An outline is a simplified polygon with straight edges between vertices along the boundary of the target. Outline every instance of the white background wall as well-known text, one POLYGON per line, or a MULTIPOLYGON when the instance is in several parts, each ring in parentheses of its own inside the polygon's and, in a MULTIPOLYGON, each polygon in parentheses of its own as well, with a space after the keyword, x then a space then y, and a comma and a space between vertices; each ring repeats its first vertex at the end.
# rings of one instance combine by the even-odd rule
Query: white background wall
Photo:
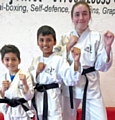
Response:
MULTIPOLYGON (((12 5, 8 3, 12 0, 0 0, 0 49, 3 45, 8 44, 15 44, 20 50, 21 54, 22 62, 20 65, 21 68, 26 69, 27 69, 30 64, 33 57, 37 56, 41 53, 36 43, 37 43, 36 36, 37 30, 40 26, 45 24, 50 25, 56 30, 57 36, 57 41, 59 42, 61 35, 72 30, 73 29, 73 25, 71 21, 70 12, 64 13, 60 12, 46 12, 42 10, 43 11, 33 12, 31 10, 31 6, 32 4, 39 7, 43 5, 44 9, 45 7, 46 9, 47 5, 52 7, 53 5, 56 7, 67 7, 69 11, 70 11, 72 6, 74 2, 74 0, 63 0, 59 2, 61 0, 40 0, 35 0, 37 1, 31 0, 13 0, 13 1, 12 5), (16 8, 16 10, 12 11, 12 9, 8 11, 8 6, 6 9, 5 7, 6 5, 11 7, 14 6, 25 6, 27 7, 27 11, 28 12, 24 13, 16 8), (4 5, 4 10, 3 8, 4 5)), ((100 31, 101 33, 107 30, 110 30, 115 33, 115 4, 114 0, 110 0, 109 4, 104 3, 104 4, 101 3, 97 4, 97 2, 93 4, 92 3, 93 0, 89 0, 90 4, 93 8, 94 9, 99 9, 100 14, 96 14, 92 13, 92 19, 90 23, 90 28, 96 31, 100 31), (111 11, 105 14, 102 11, 105 6, 106 7, 111 10, 111 11)), ((115 84, 115 51, 115 43, 114 41, 113 48, 113 64, 109 71, 105 73, 99 73, 101 74, 101 78, 100 80, 102 92, 104 99, 105 105, 108 106, 114 106, 115 108, 115 94, 114 90, 115 84)), ((0 61, 0 74, 6 70, 0 61)), ((105 0, 105 2, 109 2, 109 0, 105 0)), ((98 2, 100 0, 94 0, 98 2)))

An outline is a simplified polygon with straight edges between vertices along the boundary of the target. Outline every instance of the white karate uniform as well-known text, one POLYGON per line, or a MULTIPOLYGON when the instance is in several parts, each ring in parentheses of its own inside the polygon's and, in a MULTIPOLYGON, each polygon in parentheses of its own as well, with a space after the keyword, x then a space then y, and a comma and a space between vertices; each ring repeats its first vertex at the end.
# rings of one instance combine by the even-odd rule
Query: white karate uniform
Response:
MULTIPOLYGON (((68 34, 62 36, 62 38, 59 44, 54 50, 56 52, 57 52, 68 60, 70 64, 72 63, 73 59, 70 52, 67 55, 66 49, 66 45, 68 42, 71 35, 74 35, 78 37, 79 38, 78 42, 73 46, 81 49, 81 56, 80 58, 81 70, 89 68, 94 66, 96 71, 92 72, 87 74, 88 80, 89 82, 87 91, 86 110, 86 120, 107 120, 106 113, 102 97, 100 88, 99 73, 98 71, 106 72, 110 67, 112 63, 112 51, 110 55, 110 60, 108 63, 107 60, 108 58, 106 53, 104 41, 102 38, 102 37, 98 32, 94 32, 87 28, 82 34, 80 37, 78 35, 76 31, 77 30, 75 30, 68 34)), ((73 87, 74 100, 75 112, 73 117, 71 114, 70 109, 70 105, 68 104, 69 100, 69 96, 68 87, 64 85, 62 87, 62 94, 64 97, 63 107, 63 111, 64 115, 63 116, 63 120, 76 120, 76 111, 79 106, 80 102, 83 98, 84 87, 86 82, 86 79, 84 75, 82 75, 80 80, 78 83, 78 84, 73 87)))
MULTIPOLYGON (((4 74, 0 77, 0 89, 2 86, 2 81, 5 80, 9 80, 11 83, 10 86, 5 92, 5 97, 6 97, 10 99, 15 98, 23 98, 28 101, 32 99, 34 94, 33 83, 32 79, 31 74, 27 73, 29 72, 24 72, 21 70, 19 70, 15 76, 12 82, 11 81, 11 79, 9 73, 10 72, 8 72, 4 74), (26 76, 27 82, 29 89, 28 93, 26 94, 25 95, 22 88, 21 90, 22 86, 22 83, 20 79, 19 78, 19 74, 25 74, 26 76)), ((24 110, 21 105, 19 105, 16 107, 12 107, 8 106, 7 113, 5 113, 6 105, 5 103, 0 103, 1 104, 2 104, 3 111, 2 111, 4 114, 5 120, 30 120, 29 116, 27 114, 24 110)), ((29 108, 30 108, 30 107, 28 102, 22 104, 26 106, 29 108)))
MULTIPOLYGON (((63 82, 67 85, 73 85, 77 84, 80 78, 81 74, 80 72, 76 71, 74 71, 74 64, 73 64, 70 66, 66 60, 66 59, 62 57, 55 54, 53 54, 48 57, 49 58, 45 58, 41 56, 38 57, 33 59, 30 69, 30 71, 33 77, 35 85, 37 83, 41 84, 45 84, 58 83, 61 85, 63 82), (36 77, 36 72, 37 66, 39 62, 42 62, 46 64, 46 65, 43 71, 36 77)), ((48 120, 62 120, 62 112, 60 102, 60 92, 61 92, 60 88, 55 88, 53 89, 49 89, 47 90, 48 98, 48 120)), ((44 93, 42 92, 35 91, 35 99, 38 115, 40 120, 42 120, 43 110, 43 97, 44 93)))

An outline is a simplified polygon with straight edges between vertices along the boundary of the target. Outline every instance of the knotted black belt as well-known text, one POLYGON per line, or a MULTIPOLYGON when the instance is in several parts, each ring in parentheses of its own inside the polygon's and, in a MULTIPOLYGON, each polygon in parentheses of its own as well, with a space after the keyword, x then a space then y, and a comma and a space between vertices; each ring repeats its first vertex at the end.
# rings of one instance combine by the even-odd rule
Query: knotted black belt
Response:
MULTIPOLYGON (((86 79, 86 83, 84 89, 83 97, 82 108, 82 120, 85 120, 86 112, 85 113, 86 109, 86 101, 87 91, 88 83, 88 79, 86 75, 88 73, 95 71, 95 68, 93 67, 91 67, 87 69, 83 69, 82 75, 85 75, 86 79)), ((71 109, 74 109, 73 100, 73 91, 72 86, 69 86, 70 102, 71 109)))
MULTIPOLYGON (((43 115, 42 120, 48 120, 47 116, 48 118, 48 103, 47 90, 50 89, 57 88, 60 86, 56 83, 48 84, 41 84, 37 83, 34 89, 35 89, 40 92, 44 92, 43 101, 43 115)), ((37 112, 37 108, 35 102, 35 94, 34 97, 32 100, 33 105, 35 108, 37 112)), ((38 116, 37 114, 37 119, 39 120, 38 116)))
POLYGON ((31 113, 28 108, 24 105, 22 104, 28 102, 23 98, 14 98, 10 99, 6 97, 3 98, 5 99, 0 99, 0 103, 5 103, 12 107, 17 107, 15 106, 21 105, 24 110, 29 116, 31 119, 34 118, 34 114, 31 114, 31 113), (31 115, 32 115, 32 116, 31 117, 31 115))

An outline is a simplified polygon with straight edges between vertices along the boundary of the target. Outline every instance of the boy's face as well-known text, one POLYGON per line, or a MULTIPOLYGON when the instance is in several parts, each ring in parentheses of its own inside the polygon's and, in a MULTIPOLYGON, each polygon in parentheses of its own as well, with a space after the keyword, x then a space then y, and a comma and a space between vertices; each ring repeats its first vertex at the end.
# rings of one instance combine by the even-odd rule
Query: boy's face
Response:
POLYGON ((56 43, 56 41, 54 41, 54 39, 52 35, 51 34, 43 36, 41 33, 38 38, 37 43, 39 47, 43 53, 44 58, 45 57, 49 57, 52 53, 53 51, 53 47, 56 43))
POLYGON ((18 58, 15 53, 10 52, 5 54, 3 59, 2 62, 9 71, 12 75, 13 74, 17 73, 18 69, 18 65, 20 64, 20 60, 18 58))

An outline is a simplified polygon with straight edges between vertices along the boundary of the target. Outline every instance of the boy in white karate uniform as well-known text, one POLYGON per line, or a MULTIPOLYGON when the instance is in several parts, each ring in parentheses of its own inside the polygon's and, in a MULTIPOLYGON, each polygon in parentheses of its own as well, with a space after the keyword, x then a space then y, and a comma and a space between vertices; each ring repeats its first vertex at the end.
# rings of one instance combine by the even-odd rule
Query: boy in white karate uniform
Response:
POLYGON ((18 66, 20 63, 21 62, 20 53, 19 49, 16 46, 12 45, 4 45, 1 49, 0 51, 1 55, 1 60, 2 62, 8 70, 8 72, 4 73, 0 78, 0 98, 0 104, 4 105, 3 106, 3 111, 5 119, 6 120, 30 120, 31 118, 33 115, 33 113, 29 110, 29 106, 28 101, 32 99, 34 94, 33 83, 32 84, 32 79, 31 75, 27 72, 25 72, 18 68, 18 66), (27 113, 31 113, 32 115, 32 116, 29 116, 30 114, 27 113))
POLYGON ((59 84, 61 84, 64 82, 65 85, 70 85, 72 86, 77 84, 79 80, 81 75, 80 72, 80 66, 79 62, 80 56, 80 49, 78 53, 77 51, 76 53, 74 49, 71 49, 71 51, 74 61, 72 65, 70 67, 69 65, 65 58, 64 58, 53 53, 53 47, 56 43, 56 35, 54 30, 52 27, 45 25, 39 28, 37 32, 37 43, 43 54, 43 55, 40 56, 36 58, 34 58, 29 69, 33 77, 35 85, 35 96, 33 104, 36 109, 38 116, 39 120, 62 120, 62 112, 60 102, 60 96, 61 90, 60 92, 59 84))

